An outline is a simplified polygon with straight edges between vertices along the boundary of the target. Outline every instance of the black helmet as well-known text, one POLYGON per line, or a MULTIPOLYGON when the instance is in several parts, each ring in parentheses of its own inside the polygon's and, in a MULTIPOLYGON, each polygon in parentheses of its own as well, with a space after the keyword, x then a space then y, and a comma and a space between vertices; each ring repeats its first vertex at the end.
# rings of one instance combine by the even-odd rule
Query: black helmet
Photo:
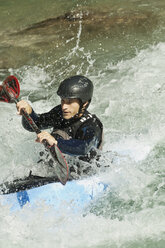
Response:
POLYGON ((62 98, 75 98, 79 99, 84 103, 88 101, 90 102, 93 94, 93 83, 87 78, 83 76, 76 75, 66 79, 63 81, 61 83, 58 89, 57 94, 62 98))

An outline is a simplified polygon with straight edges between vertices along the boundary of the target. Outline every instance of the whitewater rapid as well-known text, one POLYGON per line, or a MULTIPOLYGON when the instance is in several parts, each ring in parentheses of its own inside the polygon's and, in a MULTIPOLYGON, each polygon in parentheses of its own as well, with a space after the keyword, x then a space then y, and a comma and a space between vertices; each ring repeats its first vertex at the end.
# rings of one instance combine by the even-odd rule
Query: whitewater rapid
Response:
MULTIPOLYGON (((93 100, 89 110, 98 115, 104 124, 104 142, 103 153, 106 154, 102 163, 113 163, 102 176, 103 181, 110 183, 111 187, 108 193, 89 207, 85 214, 68 215, 62 207, 60 213, 55 213, 52 208, 43 204, 36 210, 31 212, 27 207, 17 213, 12 214, 8 208, 1 206, 0 217, 0 247, 50 247, 54 246, 61 247, 80 247, 157 247, 163 247, 165 217, 164 204, 164 141, 164 126, 165 118, 164 111, 165 93, 164 89, 165 75, 165 43, 161 42, 146 49, 137 52, 136 56, 130 59, 120 61, 116 64, 108 63, 94 73, 86 75, 93 81, 95 87, 93 100)), ((21 124, 21 118, 16 113, 15 104, 0 103, 0 133, 1 141, 0 145, 1 157, 0 161, 1 175, 1 182, 15 178, 27 175, 31 169, 36 172, 40 170, 37 166, 38 153, 41 148, 40 144, 35 143, 35 134, 25 131, 21 124)), ((17 70, 11 69, 7 72, 17 76, 21 86, 21 97, 31 103, 36 112, 40 113, 49 110, 60 102, 55 93, 58 87, 57 74, 53 75, 41 66, 25 66, 17 70)))

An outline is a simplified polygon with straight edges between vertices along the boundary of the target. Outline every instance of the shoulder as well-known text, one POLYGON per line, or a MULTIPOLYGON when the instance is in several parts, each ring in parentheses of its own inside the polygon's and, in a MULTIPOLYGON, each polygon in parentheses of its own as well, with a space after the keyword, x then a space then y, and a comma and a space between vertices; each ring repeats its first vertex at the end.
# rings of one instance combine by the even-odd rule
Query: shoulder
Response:
POLYGON ((102 126, 103 126, 102 122, 100 120, 95 114, 91 114, 90 112, 86 111, 83 116, 82 119, 84 117, 86 119, 87 123, 88 121, 94 123, 98 123, 102 126))
POLYGON ((103 125, 99 118, 94 114, 92 114, 87 111, 86 110, 84 114, 80 119, 82 129, 85 126, 89 126, 91 128, 97 129, 101 129, 101 130, 103 129, 103 125))
POLYGON ((41 121, 46 121, 55 120, 53 121, 57 120, 61 120, 62 114, 62 110, 60 105, 59 105, 55 107, 50 110, 50 111, 40 114, 39 117, 41 121))
POLYGON ((61 117, 62 113, 61 105, 58 105, 56 106, 49 111, 49 113, 59 115, 60 115, 61 117))
POLYGON ((73 137, 80 139, 84 139, 85 137, 89 138, 96 136, 101 137, 103 129, 102 123, 100 121, 95 115, 93 115, 87 111, 86 110, 82 117, 72 124, 72 127, 73 137))
POLYGON ((56 106, 50 110, 50 112, 61 111, 62 111, 61 106, 62 105, 58 105, 56 106))

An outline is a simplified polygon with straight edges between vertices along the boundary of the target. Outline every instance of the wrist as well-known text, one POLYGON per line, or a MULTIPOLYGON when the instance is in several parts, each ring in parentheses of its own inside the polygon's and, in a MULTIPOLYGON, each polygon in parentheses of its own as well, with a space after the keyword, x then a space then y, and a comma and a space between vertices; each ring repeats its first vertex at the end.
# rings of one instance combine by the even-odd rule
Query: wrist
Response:
POLYGON ((54 137, 51 143, 50 141, 50 145, 53 146, 57 145, 57 141, 54 137))

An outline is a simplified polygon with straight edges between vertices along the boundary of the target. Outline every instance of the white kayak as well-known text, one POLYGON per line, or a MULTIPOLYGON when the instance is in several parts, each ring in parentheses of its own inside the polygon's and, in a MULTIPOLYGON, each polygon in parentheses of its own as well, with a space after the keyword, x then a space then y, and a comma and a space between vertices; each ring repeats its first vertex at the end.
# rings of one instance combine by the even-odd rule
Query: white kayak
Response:
POLYGON ((5 205, 10 207, 11 211, 13 211, 27 207, 30 208, 34 208, 39 207, 43 204, 50 206, 58 210, 63 207, 70 209, 73 211, 77 211, 82 210, 90 204, 90 202, 96 199, 105 192, 108 187, 108 185, 102 182, 99 177, 93 176, 95 177, 90 177, 86 179, 69 181, 64 185, 58 182, 49 182, 51 183, 45 182, 39 183, 39 182, 43 180, 38 179, 38 183, 37 188, 35 179, 35 185, 31 179, 31 188, 25 186, 23 191, 20 186, 24 184, 23 180, 20 182, 18 181, 14 184, 7 185, 6 183, 1 185, 0 205, 5 205), (19 182, 19 187, 16 186, 19 182))

